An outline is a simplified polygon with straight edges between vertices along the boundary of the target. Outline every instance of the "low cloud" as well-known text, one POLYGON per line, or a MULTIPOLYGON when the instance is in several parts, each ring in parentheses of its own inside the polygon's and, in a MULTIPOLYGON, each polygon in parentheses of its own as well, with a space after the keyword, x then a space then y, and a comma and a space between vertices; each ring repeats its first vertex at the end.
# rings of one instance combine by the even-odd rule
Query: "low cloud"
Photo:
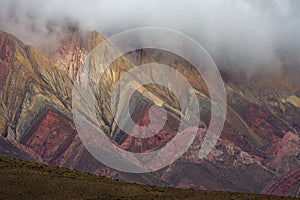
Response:
POLYGON ((67 1, 51 0, 47 1, 31 0, 1 0, 0 5, 0 28, 17 36, 25 42, 42 48, 50 45, 66 31, 79 27, 89 30, 96 30, 106 36, 131 28, 150 26, 162 27, 174 29, 187 34, 195 39, 204 46, 221 69, 239 72, 244 72, 249 75, 260 73, 277 71, 287 65, 300 69, 300 17, 299 13, 300 1, 296 0, 208 0, 201 1, 195 0, 182 1, 178 0, 166 0, 162 1, 156 0, 92 0, 88 1, 80 0, 67 1))

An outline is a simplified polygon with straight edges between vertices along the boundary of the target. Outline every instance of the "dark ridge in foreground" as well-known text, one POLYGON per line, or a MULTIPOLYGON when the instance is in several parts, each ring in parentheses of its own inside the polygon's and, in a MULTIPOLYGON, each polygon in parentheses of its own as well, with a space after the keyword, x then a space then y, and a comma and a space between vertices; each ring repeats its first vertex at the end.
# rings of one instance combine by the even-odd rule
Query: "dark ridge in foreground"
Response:
POLYGON ((138 184, 125 182, 71 170, 64 168, 55 167, 17 159, 1 156, 0 159, 0 174, 1 178, 0 185, 0 199, 201 199, 220 199, 224 200, 229 199, 270 199, 274 200, 279 199, 296 199, 296 198, 253 194, 209 191, 200 191, 184 189, 179 189, 138 184))

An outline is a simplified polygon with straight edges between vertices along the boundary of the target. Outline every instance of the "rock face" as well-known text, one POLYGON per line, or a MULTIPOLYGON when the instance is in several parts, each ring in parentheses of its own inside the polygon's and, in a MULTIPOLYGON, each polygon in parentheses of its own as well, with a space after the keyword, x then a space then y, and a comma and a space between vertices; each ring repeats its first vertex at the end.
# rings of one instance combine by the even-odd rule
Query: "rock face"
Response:
POLYGON ((55 161, 57 160, 61 160, 61 157, 64 153, 70 146, 74 140, 76 135, 76 131, 73 123, 62 115, 51 110, 45 112, 45 116, 41 120, 36 123, 36 127, 32 127, 32 133, 27 137, 23 137, 20 143, 28 147, 34 151, 38 155, 43 158, 44 161, 51 164, 60 164, 55 161))
MULTIPOLYGON (((183 59, 167 52, 152 49, 135 51, 115 60, 98 83, 92 75, 98 70, 96 66, 92 66, 92 72, 89 76, 94 82, 98 102, 95 106, 98 112, 98 123, 102 125, 107 135, 118 145, 125 150, 133 152, 148 152, 162 147, 176 135, 179 120, 178 113, 182 114, 176 98, 168 89, 158 85, 144 85, 143 92, 137 91, 131 101, 132 118, 138 125, 147 125, 149 121, 149 108, 155 103, 154 98, 158 99, 170 108, 167 113, 165 126, 156 135, 146 139, 137 138, 126 134, 117 126, 113 119, 110 107, 110 97, 116 84, 124 75, 128 71, 136 65, 153 62, 167 65, 172 67, 182 74, 196 90, 198 100, 202 107, 197 136, 190 148, 181 158, 169 166, 155 172, 143 174, 130 174, 116 171, 105 166, 94 158, 84 147, 76 131, 72 116, 71 107, 73 82, 80 80, 78 72, 84 68, 83 61, 91 50, 105 38, 95 32, 84 32, 76 31, 67 35, 57 46, 57 51, 51 55, 44 56, 32 47, 25 45, 15 37, 5 32, 0 32, 0 117, 1 145, 0 154, 5 154, 5 148, 12 153, 7 155, 29 159, 97 174, 141 183, 165 185, 188 188, 222 190, 290 195, 296 196, 299 185, 300 149, 300 109, 297 102, 300 96, 300 86, 284 80, 279 84, 276 77, 271 77, 272 84, 268 84, 260 79, 248 87, 242 78, 224 73, 225 86, 227 91, 227 115, 225 125, 220 139, 212 152, 205 158, 200 160, 197 156, 210 120, 210 103, 208 90, 202 78, 189 63, 183 59), (152 100, 143 95, 144 91, 152 93, 152 100), (258 90, 259 86, 271 85, 267 90, 258 90)), ((153 111, 155 121, 160 122, 163 115, 159 109, 153 111)), ((132 133, 140 133, 139 128, 132 128, 132 133)), ((107 44, 106 49, 113 48, 107 44)), ((158 72, 152 76, 160 76, 158 72)), ((123 100, 119 99, 120 106, 123 100)))
POLYGON ((267 194, 273 194, 277 195, 286 194, 296 193, 298 197, 299 192, 299 188, 300 188, 299 184, 300 180, 300 169, 295 169, 297 170, 292 170, 292 171, 276 179, 268 186, 262 191, 262 193, 267 194))
MULTIPOLYGON (((295 97, 289 97, 287 101, 280 100, 288 96, 299 91, 300 85, 295 83, 290 83, 289 80, 282 80, 282 84, 278 84, 277 80, 282 77, 272 77, 264 82, 260 79, 249 88, 246 84, 243 79, 226 74, 223 74, 226 82, 227 96, 227 116, 223 131, 219 143, 214 151, 209 155, 202 162, 198 161, 194 151, 189 152, 181 158, 190 163, 198 163, 197 167, 199 171, 205 169, 218 177, 218 183, 225 181, 221 185, 219 189, 224 189, 222 186, 231 184, 230 181, 235 182, 237 188, 242 185, 249 190, 256 191, 263 189, 263 185, 272 180, 272 176, 278 176, 286 174, 300 166, 299 157, 300 148, 299 131, 299 110, 295 104, 291 103, 291 99, 295 101, 295 97), (267 86, 269 90, 256 90, 260 86, 267 86), (212 167, 202 166, 207 162, 213 162, 212 167), (260 177, 260 183, 251 173, 260 177), (225 176, 227 170, 233 170, 228 172, 229 176, 225 176), (250 177, 246 178, 248 172, 250 177), (265 180, 269 180, 264 183, 261 183, 265 180), (249 180, 244 182, 240 180, 249 180)), ((208 96, 206 89, 202 84, 201 78, 191 74, 195 74, 184 60, 165 52, 147 49, 149 50, 140 50, 127 55, 137 65, 153 62, 160 63, 172 66, 185 75, 194 88, 198 89, 199 99, 202 105, 209 105, 203 97, 208 96)), ((183 187, 183 183, 189 183, 191 187, 200 188, 203 186, 210 189, 218 186, 210 187, 208 183, 201 183, 201 173, 194 171, 189 179, 185 176, 178 182, 179 186, 183 187)), ((201 113, 201 120, 208 124, 205 108, 201 113)), ((189 169, 184 172, 178 172, 173 174, 189 174, 189 169)), ((196 148, 193 146, 202 142, 196 140, 191 148, 196 148)), ((288 190, 282 190, 282 194, 287 194, 288 190)), ((295 183, 298 183, 297 176, 295 175, 295 183)), ((204 180, 211 180, 214 178, 209 177, 204 180)), ((177 181, 173 180, 168 182, 174 183, 177 181)), ((186 164, 187 168, 193 166, 186 164)), ((176 180, 180 179, 176 175, 176 180)), ((177 167, 172 168, 175 171, 177 167)))
POLYGON ((0 137, 0 155, 22 159, 22 160, 35 161, 43 163, 42 159, 38 156, 37 156, 35 152, 25 146, 20 144, 17 142, 13 140, 10 140, 4 137, 0 137))

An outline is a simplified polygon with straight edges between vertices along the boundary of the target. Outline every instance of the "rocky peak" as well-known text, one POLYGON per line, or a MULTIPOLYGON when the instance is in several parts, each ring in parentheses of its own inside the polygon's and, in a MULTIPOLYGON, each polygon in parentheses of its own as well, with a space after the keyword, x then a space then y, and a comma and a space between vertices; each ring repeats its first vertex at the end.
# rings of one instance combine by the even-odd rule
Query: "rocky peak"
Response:
MULTIPOLYGON (((113 139, 124 149, 135 152, 148 152, 164 145, 174 137, 178 123, 180 110, 177 101, 169 90, 160 86, 148 85, 142 89, 150 92, 153 97, 163 101, 162 105, 169 105, 167 123, 158 134, 146 140, 129 136, 121 131, 114 122, 110 108, 110 102, 111 92, 120 78, 136 64, 155 62, 169 65, 183 74, 195 89, 201 108, 201 126, 199 126, 199 135, 184 156, 169 166, 154 173, 131 175, 116 171, 108 168, 92 157, 82 144, 76 132, 71 113, 71 103, 73 83, 88 52, 105 38, 95 32, 81 32, 73 29, 57 46, 57 51, 47 58, 32 47, 27 46, 9 34, 0 32, 0 74, 2 91, 0 109, 0 126, 1 134, 14 140, 37 154, 43 161, 47 163, 142 183, 155 184, 202 189, 227 190, 249 192, 260 192, 269 184, 272 189, 278 186, 276 178, 283 177, 286 173, 289 178, 283 178, 280 184, 289 186, 288 182, 299 182, 299 173, 288 173, 300 167, 299 153, 299 116, 298 99, 291 95, 300 96, 295 91, 295 87, 285 87, 287 91, 278 90, 272 91, 263 88, 259 90, 237 82, 228 75, 226 83, 228 109, 225 125, 219 142, 213 151, 204 159, 199 159, 197 155, 205 134, 206 126, 210 121, 210 106, 208 90, 200 75, 196 73, 192 66, 184 60, 168 53, 152 50, 138 51, 132 54, 131 62, 124 56, 117 59, 105 73, 99 85, 101 92, 96 93, 98 102, 96 106, 99 111, 99 122, 105 126, 108 135, 113 139), (284 102, 282 94, 288 94, 284 102)), ((148 111, 153 102, 141 93, 137 92, 136 98, 132 100, 132 118, 140 125, 147 124, 149 117, 148 111)), ((154 110, 155 121, 161 120, 161 112, 154 110)), ((288 187, 279 194, 285 194, 289 191, 288 187)), ((262 87, 259 80, 253 84, 262 87)), ((132 129, 137 134, 139 129, 132 129)), ((157 71, 153 76, 160 75, 157 71)), ((267 191, 273 193, 273 189, 267 191)))
POLYGON ((68 32, 58 44, 55 52, 49 56, 51 60, 56 66, 64 71, 73 80, 75 80, 78 72, 83 65, 87 54, 88 54, 91 49, 104 39, 101 35, 96 32, 89 32, 78 30, 68 32))

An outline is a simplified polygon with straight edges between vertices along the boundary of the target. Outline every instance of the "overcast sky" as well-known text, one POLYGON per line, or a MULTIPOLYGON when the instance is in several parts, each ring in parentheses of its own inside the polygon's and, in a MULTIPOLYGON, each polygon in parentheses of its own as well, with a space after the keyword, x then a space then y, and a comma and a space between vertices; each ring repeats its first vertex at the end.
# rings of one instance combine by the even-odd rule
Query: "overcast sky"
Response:
POLYGON ((300 0, 294 0, 177 0, 52 0, 43 1, 38 0, 0 0, 0 28, 17 36, 26 43, 38 46, 45 44, 52 34, 62 32, 67 22, 71 21, 78 24, 84 29, 98 31, 106 36, 131 28, 147 26, 155 26, 175 29, 191 36, 203 45, 220 66, 240 71, 244 71, 250 74, 265 71, 274 71, 283 66, 280 56, 284 55, 289 62, 300 63, 300 0))

